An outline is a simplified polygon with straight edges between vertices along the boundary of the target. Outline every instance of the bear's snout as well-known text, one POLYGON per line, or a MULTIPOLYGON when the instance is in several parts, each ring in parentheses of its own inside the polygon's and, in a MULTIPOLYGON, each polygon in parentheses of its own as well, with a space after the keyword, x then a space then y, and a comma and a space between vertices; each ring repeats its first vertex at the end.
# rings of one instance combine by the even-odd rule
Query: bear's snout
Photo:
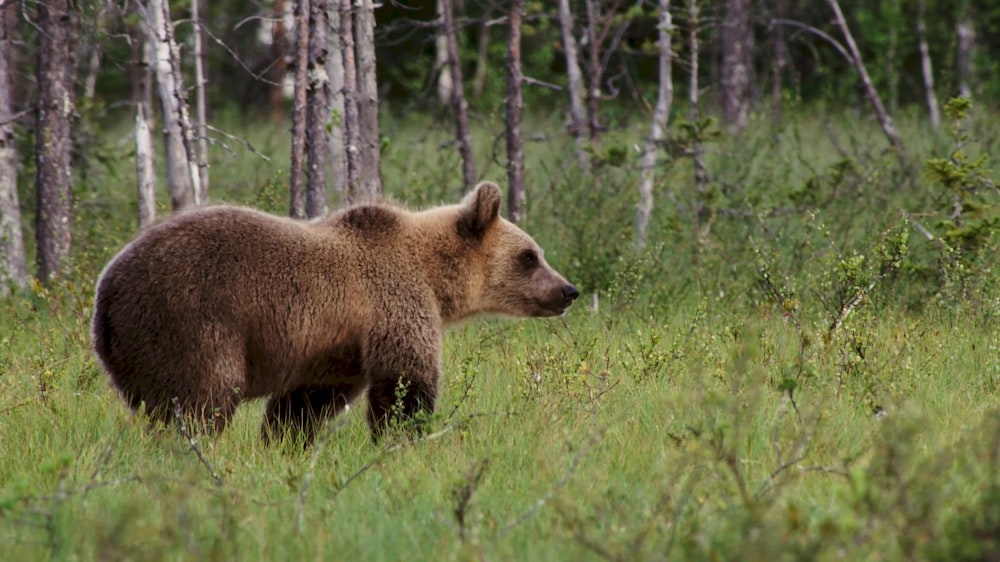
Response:
POLYGON ((578 289, 574 286, 570 284, 565 284, 562 289, 562 293, 564 306, 568 307, 579 295, 578 289))

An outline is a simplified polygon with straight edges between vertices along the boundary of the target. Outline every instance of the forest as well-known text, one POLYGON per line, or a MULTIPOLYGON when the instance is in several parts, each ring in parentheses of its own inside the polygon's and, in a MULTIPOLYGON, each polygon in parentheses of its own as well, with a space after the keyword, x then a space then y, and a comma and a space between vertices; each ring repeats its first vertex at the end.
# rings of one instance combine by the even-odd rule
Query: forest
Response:
POLYGON ((358 559, 371 560, 1000 560, 1000 173, 1000 42, 1000 4, 987 0, 218 0, 0 0, 0 558, 14 560, 358 559), (515 320, 491 317, 463 323, 445 333, 439 399, 421 434, 400 427, 376 443, 369 438, 362 400, 325 424, 314 443, 261 441, 262 401, 243 405, 224 434, 204 434, 183 423, 159 425, 129 410, 98 363, 90 341, 96 279, 110 259, 149 224, 200 207, 228 202, 303 221, 352 205, 383 199, 415 210, 455 202, 485 179, 504 190, 502 214, 535 238, 550 264, 580 289, 581 296, 562 318, 515 320))

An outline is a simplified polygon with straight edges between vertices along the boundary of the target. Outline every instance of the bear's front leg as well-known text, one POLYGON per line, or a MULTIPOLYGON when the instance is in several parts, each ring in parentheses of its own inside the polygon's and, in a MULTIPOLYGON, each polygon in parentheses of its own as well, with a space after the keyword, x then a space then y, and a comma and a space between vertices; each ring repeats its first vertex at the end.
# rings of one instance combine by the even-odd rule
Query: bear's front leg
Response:
POLYGON ((396 424, 411 421, 420 414, 433 414, 437 395, 440 366, 439 352, 440 344, 440 331, 432 329, 403 330, 397 329, 394 333, 374 340, 374 345, 369 345, 364 361, 366 374, 369 381, 368 399, 369 405, 368 420, 373 440, 378 441, 388 429, 396 424))

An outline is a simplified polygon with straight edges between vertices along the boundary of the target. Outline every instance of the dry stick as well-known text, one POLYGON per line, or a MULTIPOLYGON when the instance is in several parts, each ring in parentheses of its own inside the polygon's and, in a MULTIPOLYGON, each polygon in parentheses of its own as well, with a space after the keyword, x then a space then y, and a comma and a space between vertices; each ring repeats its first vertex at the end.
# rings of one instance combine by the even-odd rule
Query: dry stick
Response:
POLYGON ((884 133, 896 151, 898 159, 903 170, 912 176, 912 171, 903 142, 884 106, 871 80, 863 63, 860 53, 848 26, 837 0, 826 0, 834 14, 836 24, 843 34, 847 48, 851 55, 852 62, 861 79, 867 95, 879 121, 884 133))
MULTIPOLYGON (((271 158, 257 150, 250 142, 246 140, 221 130, 211 125, 206 124, 206 128, 211 131, 227 138, 228 139, 241 143, 253 154, 270 163, 271 158)), ((212 142, 218 143, 235 155, 235 152, 231 150, 224 144, 212 139, 212 142)))
POLYGON ((517 527, 533 516, 552 499, 555 493, 568 484, 583 458, 603 436, 607 429, 607 426, 592 434, 585 444, 573 457, 569 465, 561 478, 553 484, 551 488, 530 507, 523 512, 520 516, 500 530, 495 538, 496 542, 504 538, 517 527))
POLYGON ((202 452, 196 441, 185 423, 179 400, 176 396, 171 399, 174 406, 173 412, 178 423, 179 432, 187 441, 190 447, 195 453, 200 462, 204 465, 215 482, 217 486, 221 487, 224 483, 221 477, 209 461, 202 452))
POLYGON ((348 414, 351 406, 347 404, 340 413, 336 423, 326 423, 324 431, 320 438, 313 446, 309 467, 303 478, 303 483, 298 496, 298 503, 296 515, 296 528, 299 533, 304 532, 304 525, 306 501, 308 493, 314 474, 320 453, 325 447, 332 436, 348 423, 348 414))

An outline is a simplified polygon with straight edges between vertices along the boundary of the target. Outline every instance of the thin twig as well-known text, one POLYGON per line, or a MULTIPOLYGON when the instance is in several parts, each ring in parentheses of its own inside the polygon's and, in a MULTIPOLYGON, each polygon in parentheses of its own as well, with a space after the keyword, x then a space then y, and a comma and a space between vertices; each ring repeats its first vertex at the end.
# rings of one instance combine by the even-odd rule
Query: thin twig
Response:
POLYGON ((185 423, 179 400, 176 396, 171 399, 174 406, 174 414, 178 423, 179 432, 187 441, 190 447, 195 453, 200 462, 204 465, 215 482, 217 486, 221 487, 224 483, 220 475, 202 452, 196 441, 185 423))
POLYGON ((296 527, 299 533, 304 533, 304 525, 306 501, 309 490, 320 454, 334 434, 347 424, 349 419, 348 413, 351 405, 347 404, 339 414, 340 417, 333 423, 326 422, 324 430, 319 440, 313 446, 309 467, 303 478, 303 483, 299 492, 296 519, 296 527))
POLYGON ((242 144, 252 153, 266 161, 270 162, 271 158, 257 150, 249 141, 223 131, 211 125, 206 124, 206 128, 211 131, 227 138, 242 144))

